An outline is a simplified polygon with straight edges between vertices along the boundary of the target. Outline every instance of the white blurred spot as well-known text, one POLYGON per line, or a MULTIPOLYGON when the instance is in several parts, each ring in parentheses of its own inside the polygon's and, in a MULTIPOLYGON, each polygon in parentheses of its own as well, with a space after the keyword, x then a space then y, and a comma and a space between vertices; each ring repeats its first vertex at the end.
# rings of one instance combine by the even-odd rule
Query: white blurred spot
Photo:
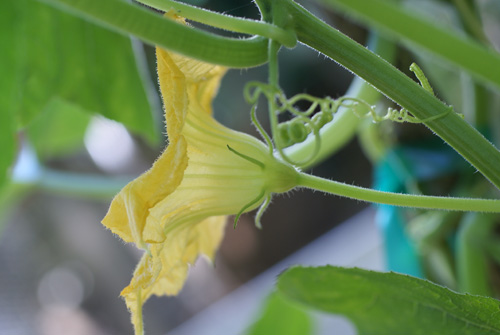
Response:
POLYGON ((63 268, 59 267, 47 272, 43 277, 38 286, 38 299, 41 305, 45 307, 53 305, 60 305, 75 308, 81 304, 84 298, 84 284, 79 276, 75 272, 68 268, 63 268))
POLYGON ((41 310, 38 316, 39 326, 38 333, 41 335, 103 335, 105 334, 84 310, 70 308, 63 306, 50 306, 52 307, 45 308, 41 310))
POLYGON ((127 165, 131 164, 134 156, 135 148, 134 141, 123 125, 117 122, 101 117, 96 117, 91 120, 84 139, 85 146, 92 159, 99 168, 109 172, 115 172, 123 170, 127 165))
POLYGON ((40 167, 35 154, 33 148, 26 143, 23 143, 12 172, 12 179, 17 182, 26 183, 32 182, 36 181, 39 177, 40 173, 40 167))

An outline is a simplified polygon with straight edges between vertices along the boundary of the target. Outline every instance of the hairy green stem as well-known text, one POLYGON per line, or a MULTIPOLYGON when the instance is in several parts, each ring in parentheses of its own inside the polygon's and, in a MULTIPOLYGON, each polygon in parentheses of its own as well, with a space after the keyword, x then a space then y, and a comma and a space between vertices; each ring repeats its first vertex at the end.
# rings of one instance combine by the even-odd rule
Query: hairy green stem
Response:
POLYGON ((139 2, 155 8, 166 11, 173 9, 182 17, 218 28, 225 29, 230 31, 243 33, 253 35, 258 35, 272 39, 287 47, 294 47, 297 42, 295 35, 291 31, 287 31, 283 29, 266 22, 230 16, 189 5, 174 1, 168 0, 137 0, 139 2))
POLYGON ((182 54, 187 56, 208 62, 239 68, 256 66, 266 62, 268 56, 267 52, 268 42, 266 38, 261 37, 245 39, 230 38, 219 36, 202 31, 177 23, 138 5, 120 0, 42 0, 61 8, 71 12, 76 15, 84 17, 96 23, 124 34, 132 34, 144 41, 182 54))
POLYGON ((300 173, 298 179, 297 186, 325 192, 332 194, 363 201, 381 204, 416 208, 461 211, 470 211, 496 213, 500 213, 500 200, 492 199, 475 199, 416 195, 392 193, 379 191, 346 184, 326 179, 303 173, 300 173))
POLYGON ((304 43, 330 57, 364 79, 418 118, 424 120, 440 115, 444 116, 425 123, 432 130, 474 166, 499 189, 500 187, 500 174, 498 170, 500 163, 500 152, 474 128, 467 123, 457 114, 449 111, 450 107, 446 105, 390 64, 343 34, 324 23, 295 3, 290 2, 288 8, 293 20, 299 41, 304 43))

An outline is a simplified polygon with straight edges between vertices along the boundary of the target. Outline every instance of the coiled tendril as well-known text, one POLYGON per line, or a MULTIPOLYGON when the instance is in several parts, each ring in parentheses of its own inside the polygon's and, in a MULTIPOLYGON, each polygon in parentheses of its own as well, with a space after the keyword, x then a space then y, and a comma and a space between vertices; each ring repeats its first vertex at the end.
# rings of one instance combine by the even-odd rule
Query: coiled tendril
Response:
MULTIPOLYGON (((319 98, 303 93, 287 98, 280 88, 265 83, 253 81, 245 85, 244 94, 246 101, 252 105, 252 120, 255 125, 266 141, 272 154, 275 148, 279 153, 283 160, 293 165, 300 167, 307 164, 317 156, 321 146, 321 137, 319 132, 324 125, 333 120, 335 114, 341 107, 348 108, 359 117, 371 117, 374 122, 389 120, 396 122, 420 123, 432 121, 445 116, 454 110, 450 106, 446 112, 424 119, 417 118, 404 108, 398 109, 388 108, 386 115, 380 115, 376 112, 375 107, 358 98, 344 97, 336 99, 329 97, 319 98), (295 161, 286 155, 284 149, 295 144, 305 141, 312 133, 314 137, 314 148, 309 157, 302 161, 295 161), (258 121, 255 114, 258 101, 261 95, 265 97, 272 107, 270 111, 272 138, 268 135, 258 121), (293 116, 292 120, 278 123, 278 116, 287 112, 293 116), (305 110, 300 110, 295 106, 300 102, 307 102, 310 106, 305 110)), ((423 88, 434 96, 434 92, 423 72, 416 64, 412 63, 410 69, 416 76, 423 88)))
POLYGON ((327 123, 333 119, 333 114, 337 111, 340 106, 339 101, 330 97, 320 98, 303 93, 287 98, 281 90, 277 88, 267 84, 259 82, 249 82, 245 87, 244 94, 246 101, 253 105, 252 110, 252 120, 266 139, 270 137, 263 131, 254 114, 256 105, 261 95, 264 95, 268 101, 274 101, 274 110, 270 112, 270 116, 276 120, 279 115, 288 112, 294 117, 290 120, 285 122, 277 123, 274 128, 271 121, 272 135, 274 146, 284 160, 291 164, 299 167, 306 164, 316 156, 320 149, 321 141, 319 134, 320 129, 327 123), (313 151, 310 156, 303 161, 295 161, 288 157, 284 151, 284 149, 294 144, 303 142, 311 133, 314 137, 315 145, 313 151), (296 107, 297 103, 306 101, 310 106, 305 110, 301 110, 296 107))

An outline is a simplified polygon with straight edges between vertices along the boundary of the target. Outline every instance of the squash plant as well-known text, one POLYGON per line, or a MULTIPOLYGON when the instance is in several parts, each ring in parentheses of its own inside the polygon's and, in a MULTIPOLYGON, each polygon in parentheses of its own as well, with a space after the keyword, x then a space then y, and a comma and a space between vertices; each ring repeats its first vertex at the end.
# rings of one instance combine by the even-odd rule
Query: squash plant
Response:
POLYGON ((223 14, 172 0, 56 0, 41 1, 61 10, 46 12, 46 4, 26 0, 0 4, 13 14, 2 21, 1 37, 14 46, 3 53, 6 80, 2 80, 0 186, 35 185, 64 192, 108 196, 119 191, 102 223, 126 241, 145 251, 130 283, 121 293, 131 313, 136 335, 144 333, 142 306, 151 295, 176 295, 185 283, 188 268, 201 253, 212 259, 221 241, 227 215, 235 215, 235 228, 241 214, 259 208, 254 217, 257 227, 273 196, 299 187, 379 204, 386 220, 380 223, 385 239, 389 269, 397 272, 384 273, 335 267, 306 268, 294 267, 280 276, 264 316, 248 331, 258 334, 291 330, 301 334, 312 331, 303 309, 309 307, 349 316, 360 334, 489 334, 500 333, 497 313, 499 245, 498 226, 500 174, 499 125, 500 55, 498 49, 500 7, 495 0, 476 2, 468 0, 317 0, 318 4, 347 15, 371 30, 368 49, 327 24, 292 0, 255 0, 262 18, 258 21, 223 14), (9 171, 16 151, 16 132, 25 126, 36 150, 68 150, 74 138, 89 122, 86 110, 100 111, 104 116, 118 121, 153 143, 157 137, 154 117, 149 113, 151 102, 144 87, 150 84, 137 65, 137 53, 127 39, 128 34, 156 47, 158 74, 163 101, 169 145, 150 170, 128 184, 103 177, 55 174, 38 165, 34 175, 10 175, 9 171), (280 88, 278 54, 284 48, 292 49, 301 42, 357 75, 346 95, 339 98, 301 94, 290 96, 280 88), (213 120, 211 102, 227 69, 265 65, 269 69, 267 82, 248 82, 243 92, 251 119, 261 135, 260 139, 230 129, 213 120), (314 176, 308 169, 332 155, 356 134, 376 169, 375 188, 369 189, 314 176), (186 20, 248 36, 243 38, 227 37, 186 24, 186 20), (36 133, 50 125, 64 146, 53 146, 36 133), (46 30, 47 41, 27 42, 26 37, 33 28, 46 30), (84 54, 54 52, 72 44, 87 44, 84 54), (268 130, 259 123, 258 102, 267 103, 268 130), (41 111, 60 121, 37 126, 34 122, 41 111), (98 53, 99 45, 114 45, 114 53, 98 53), (430 130, 409 139, 408 132, 424 127, 430 130), (59 45, 48 37, 59 33, 59 45), (288 323, 292 314, 297 324, 292 328, 288 323), (56 21, 64 25, 62 30, 51 24, 56 21), (74 21, 72 14, 89 22, 74 21), (54 75, 54 58, 59 72, 54 75))

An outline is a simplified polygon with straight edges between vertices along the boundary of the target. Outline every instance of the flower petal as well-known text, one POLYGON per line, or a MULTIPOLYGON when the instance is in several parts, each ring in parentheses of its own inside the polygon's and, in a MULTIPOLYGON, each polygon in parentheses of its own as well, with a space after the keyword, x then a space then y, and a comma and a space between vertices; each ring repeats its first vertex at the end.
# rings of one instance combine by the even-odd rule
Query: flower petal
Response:
MULTIPOLYGON (((102 223, 127 242, 135 242, 138 247, 145 248, 145 243, 143 237, 143 231, 149 211, 155 205, 174 191, 181 181, 187 164, 187 146, 186 142, 181 134, 189 107, 188 94, 188 86, 191 93, 191 99, 195 99, 198 104, 211 114, 211 102, 218 88, 219 83, 226 70, 222 67, 193 60, 178 55, 170 54, 158 47, 157 51, 158 63, 158 72, 165 109, 168 136, 170 144, 151 169, 127 185, 114 199, 107 214, 102 223)), ((163 240, 163 235, 155 236, 153 232, 149 240, 163 240)))
POLYGON ((213 260, 216 251, 223 237, 226 216, 209 217, 197 224, 171 234, 166 242, 161 244, 155 244, 151 246, 151 254, 145 253, 137 267, 130 285, 125 288, 121 294, 125 299, 128 308, 132 315, 132 321, 136 328, 142 327, 142 315, 141 311, 142 305, 151 295, 175 295, 180 291, 186 279, 189 267, 196 261, 198 255, 202 254, 213 260))
POLYGON ((149 215, 149 210, 175 190, 181 182, 188 162, 187 153, 187 144, 183 137, 179 137, 176 142, 171 143, 164 152, 153 165, 152 168, 124 187, 120 192, 113 200, 107 214, 101 222, 114 233, 118 235, 126 242, 135 242, 139 248, 144 248, 144 243, 142 235, 147 216, 149 215))
POLYGON ((267 160, 271 158, 265 145, 254 137, 234 131, 221 125, 211 117, 212 112, 211 103, 226 69, 220 66, 213 65, 190 59, 157 48, 158 68, 160 86, 164 100, 168 133, 171 141, 183 136, 187 143, 188 166, 185 171, 183 180, 174 192, 151 208, 142 236, 147 243, 162 243, 171 231, 190 223, 195 223, 208 217, 238 213, 242 208, 263 192, 265 180, 262 168, 239 157, 228 149, 228 144, 236 150, 240 150, 259 159, 267 160), (186 95, 183 99, 178 99, 182 92, 186 95))
POLYGON ((167 131, 170 141, 176 138, 182 130, 190 102, 199 104, 203 110, 212 115, 212 108, 211 103, 218 89, 221 80, 227 69, 224 67, 205 63, 179 55, 170 53, 160 48, 157 48, 157 63, 159 82, 165 108, 165 115, 167 126, 167 131))

